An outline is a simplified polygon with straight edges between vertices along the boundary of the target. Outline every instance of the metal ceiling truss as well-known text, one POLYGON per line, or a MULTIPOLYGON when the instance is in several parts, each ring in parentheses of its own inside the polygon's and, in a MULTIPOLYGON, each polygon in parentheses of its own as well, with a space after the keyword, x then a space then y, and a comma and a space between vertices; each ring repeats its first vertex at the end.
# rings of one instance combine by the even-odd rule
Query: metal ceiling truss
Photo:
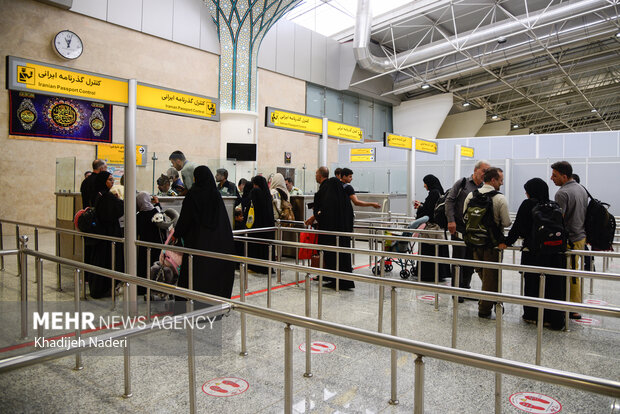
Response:
POLYGON ((358 19, 355 31, 354 52, 360 66, 377 74, 356 82, 353 86, 386 75, 394 78, 394 89, 382 95, 400 95, 404 100, 420 98, 442 92, 454 93, 457 103, 469 102, 471 107, 485 108, 490 113, 538 131, 579 131, 585 128, 610 130, 618 127, 620 114, 617 93, 620 86, 620 20, 619 0, 586 0, 566 2, 559 0, 457 0, 440 2, 440 7, 427 7, 425 12, 393 20, 373 33, 372 41, 379 45, 384 56, 373 55, 369 48, 370 34, 370 11, 361 7, 370 0, 358 0, 358 19))

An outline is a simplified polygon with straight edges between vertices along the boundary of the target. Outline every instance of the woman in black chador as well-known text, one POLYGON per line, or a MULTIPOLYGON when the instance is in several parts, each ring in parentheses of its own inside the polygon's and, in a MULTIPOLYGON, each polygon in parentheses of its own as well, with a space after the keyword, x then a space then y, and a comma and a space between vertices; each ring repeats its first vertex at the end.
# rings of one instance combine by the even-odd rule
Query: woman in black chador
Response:
MULTIPOLYGON (((120 226, 119 220, 124 214, 124 205, 123 201, 109 191, 114 184, 114 178, 109 172, 104 171, 97 174, 94 187, 96 192, 95 201, 95 210, 97 222, 96 226, 97 234, 118 237, 123 237, 123 232, 120 226)), ((100 298, 110 296, 111 292, 111 279, 107 277, 94 274, 87 274, 91 276, 88 279, 90 296, 94 298, 100 298)), ((98 240, 93 249, 92 265, 111 269, 111 241, 98 240)), ((116 243, 115 250, 115 270, 120 271, 124 271, 124 264, 123 243, 116 243)))
MULTIPOLYGON (((341 181, 334 176, 322 182, 319 189, 315 195, 314 202, 314 216, 318 224, 318 229, 323 230, 343 232, 353 232, 353 209, 349 198, 344 189, 341 181)), ((338 253, 338 270, 337 267, 337 257, 335 252, 330 252, 324 251, 324 268, 352 273, 351 257, 351 253, 338 253)), ((336 236, 331 235, 319 234, 318 239, 318 244, 331 245, 335 246, 337 241, 336 236)), ((351 289, 355 287, 354 281, 340 279, 339 288, 345 290, 351 289)), ((339 243, 339 247, 350 247, 351 237, 340 236, 339 243)), ((326 287, 335 288, 335 278, 325 277, 323 279, 326 283, 326 287)))
MULTIPOLYGON (((524 186, 527 198, 523 201, 519 208, 514 222, 506 240, 506 245, 511 246, 520 237, 524 239, 521 254, 521 265, 566 268, 564 253, 551 254, 541 254, 530 251, 532 242, 533 228, 532 210, 538 203, 549 202, 549 189, 545 181, 539 178, 534 178, 526 182, 524 186)), ((566 300, 565 276, 546 275, 545 282, 545 299, 566 300)), ((564 312, 556 310, 544 309, 543 324, 548 324, 551 329, 560 330, 564 328, 565 322, 564 312)), ((536 273, 525 273, 524 295, 538 298, 540 274, 536 273)), ((522 318, 529 323, 536 323, 538 314, 537 308, 525 306, 522 318)))
MULTIPOLYGON (((174 231, 174 239, 180 240, 176 245, 194 249, 227 254, 234 254, 233 238, 230 221, 221 196, 216 187, 214 176, 208 167, 201 165, 194 170, 194 183, 185 197, 177 224, 174 231)), ((193 256, 193 290, 228 298, 231 297, 234 280, 234 262, 225 260, 197 256, 193 256)), ((178 283, 180 287, 188 288, 188 255, 184 254, 178 283)))
MULTIPOLYGON (((426 216, 430 217, 426 228, 430 230, 440 230, 440 227, 435 223, 434 216, 434 211, 437 201, 444 192, 443 188, 439 180, 436 176, 430 174, 423 177, 424 187, 428 190, 428 194, 423 203, 419 204, 417 208, 416 219, 426 216)), ((435 264, 430 262, 421 262, 421 281, 435 281, 435 264)), ((421 243, 421 255, 436 256, 435 244, 421 243)), ((450 268, 448 264, 438 264, 438 278, 441 280, 450 277, 450 268)), ((439 257, 449 257, 448 245, 440 245, 438 248, 439 257)), ((434 238, 443 239, 443 236, 439 237, 435 235, 429 235, 428 238, 434 238)))
MULTIPOLYGON (((272 198, 265 178, 261 176, 256 176, 251 179, 252 188, 250 192, 250 199, 251 203, 243 213, 245 219, 247 222, 249 209, 253 206, 254 212, 254 220, 253 229, 267 227, 271 227, 275 226, 273 210, 272 198)), ((269 245, 253 243, 249 243, 248 248, 248 257, 268 260, 269 254, 269 245)), ((267 231, 265 232, 251 233, 251 237, 274 240, 274 231, 267 231)), ((250 265, 249 269, 255 272, 267 274, 268 267, 254 265, 250 265)))

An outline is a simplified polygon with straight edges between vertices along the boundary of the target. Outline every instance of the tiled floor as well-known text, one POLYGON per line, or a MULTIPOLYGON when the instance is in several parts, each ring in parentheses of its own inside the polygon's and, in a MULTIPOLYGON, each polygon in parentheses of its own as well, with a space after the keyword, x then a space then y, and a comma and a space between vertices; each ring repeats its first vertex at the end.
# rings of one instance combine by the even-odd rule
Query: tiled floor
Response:
MULTIPOLYGON (((0 375, 0 412, 187 412, 189 408, 186 335, 165 331, 134 340, 165 348, 169 356, 153 356, 143 351, 131 358, 132 398, 124 399, 122 351, 108 352, 91 350, 83 354, 84 370, 74 371, 75 360, 73 356, 13 371, 0 375)), ((294 412, 343 413, 413 412, 414 399, 414 356, 398 352, 398 405, 390 406, 390 350, 315 331, 311 340, 336 344, 334 352, 312 356, 312 378, 304 378, 305 354, 297 348, 305 339, 305 330, 294 327, 294 412)), ((221 320, 222 345, 219 353, 198 351, 196 356, 197 408, 200 413, 283 413, 284 324, 248 316, 247 332, 248 356, 240 356, 240 318, 236 312, 221 320), (222 377, 242 378, 249 383, 248 391, 235 396, 215 397, 203 392, 202 387, 207 381, 222 377)), ((620 320, 595 316, 601 323, 597 326, 586 326, 571 322, 569 332, 544 331, 542 361, 543 366, 619 381, 620 377, 620 320)), ((494 373, 425 357, 425 413, 489 413, 494 411, 494 373)), ((401 336, 443 346, 451 345, 452 302, 449 297, 440 297, 440 311, 435 311, 432 303, 416 299, 426 292, 398 289, 398 331, 401 336)), ((611 413, 619 402, 611 398, 577 390, 503 375, 502 412, 523 412, 510 405, 509 396, 518 392, 536 392, 559 400, 565 413, 611 413)), ((358 283, 353 291, 324 290, 323 319, 375 331, 377 331, 378 286, 358 283)), ((9 351, 6 347, 33 339, 19 340, 19 283, 14 256, 5 259, 5 271, 0 273, 1 323, 0 358, 32 351, 32 346, 9 351)), ((495 354, 495 320, 478 319, 476 302, 467 301, 459 306, 458 348, 487 355, 495 354)), ((535 363, 536 327, 522 322, 520 306, 507 304, 503 328, 504 358, 530 363, 535 363)), ((272 309, 304 315, 304 283, 272 290, 272 309)), ((63 271, 63 292, 56 292, 55 265, 46 262, 44 272, 44 297, 46 302, 73 300, 73 276, 68 268, 63 271)), ((620 282, 596 281, 593 295, 586 294, 584 299, 598 299, 620 306, 620 282)), ((520 285, 518 273, 504 272, 504 292, 518 293, 520 285)), ((249 274, 249 290, 253 292, 267 288, 266 276, 249 274)), ((110 313, 109 302, 89 300, 83 306, 102 314, 110 313)), ((265 292, 247 296, 248 303, 266 306, 265 292)), ((390 328, 390 298, 386 288, 384 332, 390 328)), ((35 300, 34 268, 32 258, 30 264, 29 299, 35 300)), ((42 233, 41 250, 53 252, 51 234, 42 233)), ((313 315, 316 315, 317 282, 312 282, 313 315)), ((206 332, 196 332, 198 350, 206 341, 206 332)), ((284 272, 282 283, 295 282, 295 273, 284 272)), ((368 265, 368 256, 357 256, 355 267, 368 265)), ((620 273, 620 261, 613 261, 610 272, 620 273)), ((371 274, 367 266, 358 268, 356 273, 371 274)), ((480 288, 480 280, 474 274, 474 288, 480 288)), ((5 236, 5 247, 15 240, 5 236)), ((396 270, 386 276, 399 278, 396 270)), ((237 278, 233 292, 240 292, 237 278)), ((584 292, 589 293, 589 281, 584 292)), ((513 261, 510 253, 506 260, 513 261)))

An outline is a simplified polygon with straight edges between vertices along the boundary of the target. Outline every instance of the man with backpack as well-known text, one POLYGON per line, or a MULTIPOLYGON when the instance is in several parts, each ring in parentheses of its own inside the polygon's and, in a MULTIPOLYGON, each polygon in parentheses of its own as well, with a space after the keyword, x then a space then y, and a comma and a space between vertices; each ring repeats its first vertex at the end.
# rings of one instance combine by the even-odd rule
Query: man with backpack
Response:
MULTIPOLYGON (((579 184, 572 178, 573 170, 571 164, 566 161, 560 161, 551 165, 552 171, 551 180, 560 188, 555 195, 555 200, 560 206, 564 214, 564 220, 568 236, 568 250, 584 250, 586 242, 586 232, 585 227, 586 213, 588 206, 588 195, 584 187, 579 184)), ((570 301, 580 303, 582 302, 581 291, 581 278, 571 277, 570 284, 570 301)), ((578 256, 568 256, 568 269, 579 269, 578 256)), ((575 312, 570 312, 570 319, 580 319, 581 315, 575 312)))
MULTIPOLYGON (((491 167, 484 174, 484 184, 479 190, 475 190, 466 197, 463 210, 465 225, 464 241, 472 249, 474 261, 499 262, 499 251, 506 248, 503 229, 511 224, 507 202, 504 196, 499 191, 503 181, 503 171, 499 168, 491 167)), ((497 269, 482 268, 481 274, 482 286, 482 291, 498 292, 498 273, 497 269)), ((488 301, 479 301, 478 317, 490 318, 494 302, 488 301)))
MULTIPOLYGON (((469 194, 483 185, 483 177, 485 172, 491 165, 485 160, 479 160, 475 165, 473 173, 470 177, 465 177, 454 183, 445 199, 445 213, 447 224, 447 229, 451 234, 451 239, 457 241, 462 241, 465 230, 465 226, 462 213, 465 200, 469 194)), ((474 269, 468 266, 460 266, 460 270, 459 287, 469 289, 471 284, 471 279, 474 269)), ((471 249, 466 246, 452 246, 452 257, 456 259, 473 259, 473 254, 471 249)), ((452 273, 452 286, 455 286, 455 282, 454 273, 457 266, 453 266, 452 273)), ((463 302, 462 296, 458 301, 463 302)))

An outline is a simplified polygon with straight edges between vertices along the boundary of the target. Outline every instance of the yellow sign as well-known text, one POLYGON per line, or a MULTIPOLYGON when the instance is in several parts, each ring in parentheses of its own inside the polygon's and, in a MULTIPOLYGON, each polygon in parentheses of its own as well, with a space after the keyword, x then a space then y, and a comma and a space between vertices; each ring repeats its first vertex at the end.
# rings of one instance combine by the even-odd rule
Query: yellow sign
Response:
POLYGON ((288 129, 302 132, 318 134, 322 134, 322 119, 292 112, 287 112, 268 108, 267 118, 266 126, 288 129))
POLYGON ((328 121, 328 136, 336 138, 351 140, 359 142, 363 142, 363 131, 361 128, 331 121, 328 121))
POLYGON ((431 153, 436 154, 437 152, 438 146, 436 142, 429 141, 416 138, 416 151, 431 153))
POLYGON ((375 156, 373 155, 351 155, 350 158, 350 162, 374 162, 375 160, 375 156))
POLYGON ((473 158, 474 156, 474 148, 471 147, 461 146, 461 156, 473 158))
MULTIPOLYGON (((124 165, 124 144, 102 144, 97 146, 97 158, 104 160, 109 164, 116 165, 124 165)), ((136 145, 136 166, 144 166, 146 159, 146 147, 141 145, 136 145)))
POLYGON ((174 91, 140 83, 137 86, 137 106, 141 108, 203 118, 215 118, 217 111, 216 103, 211 99, 207 97, 187 94, 182 92, 174 91))
POLYGON ((10 57, 9 71, 10 70, 9 88, 19 90, 38 91, 57 95, 70 96, 87 99, 91 101, 100 101, 108 103, 127 104, 128 98, 128 89, 127 82, 123 80, 94 74, 82 71, 71 70, 50 65, 42 64, 10 57))
POLYGON ((412 150, 412 141, 413 141, 411 137, 402 136, 391 134, 386 134, 386 138, 385 145, 387 147, 392 147, 406 149, 412 150))
POLYGON ((350 155, 369 155, 374 154, 375 150, 374 148, 352 148, 350 151, 350 155))

